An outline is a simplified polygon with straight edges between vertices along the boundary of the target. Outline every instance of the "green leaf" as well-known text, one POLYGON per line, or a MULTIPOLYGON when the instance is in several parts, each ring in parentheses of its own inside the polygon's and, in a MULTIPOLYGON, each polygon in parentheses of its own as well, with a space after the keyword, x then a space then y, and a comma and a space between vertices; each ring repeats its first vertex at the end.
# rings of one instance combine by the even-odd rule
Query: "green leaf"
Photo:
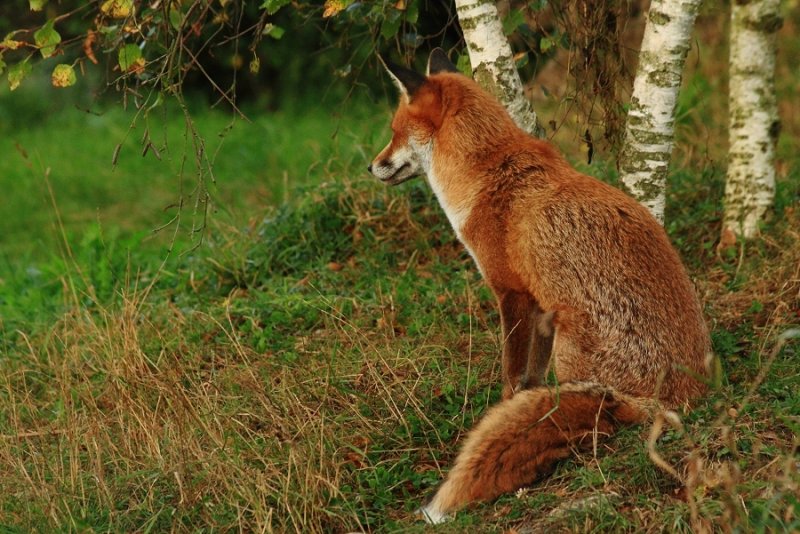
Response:
POLYGON ((408 4, 405 15, 405 20, 409 23, 413 25, 417 23, 419 14, 419 2, 416 0, 411 0, 408 4))
POLYGON ((390 39, 396 35, 402 22, 402 12, 393 9, 384 20, 381 26, 381 36, 386 39, 390 39))
POLYGON ((3 60, 1 55, 0 58, 0 74, 2 74, 7 66, 5 62, 3 60))
POLYGON ((268 35, 277 40, 281 39, 285 32, 285 29, 279 26, 269 23, 265 25, 263 32, 264 35, 268 35))
POLYGON ((504 35, 508 36, 514 33, 518 27, 525 23, 525 19, 523 14, 521 10, 511 10, 502 22, 504 35))
POLYGON ((540 41, 540 49, 542 52, 546 52, 555 46, 555 40, 549 37, 542 37, 540 41))
POLYGON ((22 62, 16 64, 9 68, 8 77, 9 87, 12 92, 19 86, 22 81, 31 71, 31 67, 27 59, 22 62))
POLYGON ((472 69, 470 61, 468 54, 465 53, 459 56, 456 65, 459 71, 467 76, 472 77, 472 69))
POLYGON ((54 69, 51 76, 51 82, 54 87, 70 87, 76 83, 76 74, 73 67, 67 64, 59 64, 54 69))
POLYGON ((29 0, 30 10, 33 11, 41 11, 46 3, 47 3, 47 0, 29 0))
POLYGON ((124 48, 120 49, 118 55, 118 62, 123 72, 127 71, 139 61, 142 59, 142 54, 140 48, 134 44, 127 44, 124 48))
POLYGON ((271 15, 277 12, 281 8, 286 5, 290 3, 291 0, 264 0, 261 6, 261 9, 266 9, 267 13, 271 15))
POLYGON ((183 19, 183 14, 179 10, 175 9, 170 9, 169 14, 169 20, 171 25, 176 31, 180 29, 183 19))
POLYGON ((39 48, 43 58, 47 58, 53 55, 57 46, 61 41, 61 36, 54 28, 54 20, 50 19, 47 23, 34 33, 34 39, 36 44, 39 48))

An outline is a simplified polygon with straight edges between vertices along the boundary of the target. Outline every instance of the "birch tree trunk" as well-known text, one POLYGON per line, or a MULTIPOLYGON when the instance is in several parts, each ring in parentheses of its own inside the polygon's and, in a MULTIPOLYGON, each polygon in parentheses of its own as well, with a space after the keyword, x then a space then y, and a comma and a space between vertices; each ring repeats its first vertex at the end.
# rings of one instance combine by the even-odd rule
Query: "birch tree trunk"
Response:
POLYGON ((663 224, 667 173, 674 140, 674 128, 675 110, 686 56, 690 46, 691 33, 701 0, 652 0, 649 11, 641 48, 626 125, 625 137, 619 160, 620 177, 630 193, 641 203, 663 224))
POLYGON ((751 238, 758 234, 758 224, 773 204, 775 189, 775 170, 774 165, 775 143, 779 130, 779 123, 774 83, 776 50, 776 33, 782 23, 779 13, 779 0, 738 0, 732 3, 730 54, 729 104, 730 108, 729 155, 725 194, 725 206, 722 241, 728 243, 735 242, 736 237, 751 238))
POLYGON ((542 137, 544 133, 538 122, 536 115, 530 103, 525 97, 521 80, 513 59, 513 54, 504 32, 494 0, 455 0, 459 21, 467 46, 474 77, 481 86, 495 96, 507 109, 518 126, 532 134, 542 137))

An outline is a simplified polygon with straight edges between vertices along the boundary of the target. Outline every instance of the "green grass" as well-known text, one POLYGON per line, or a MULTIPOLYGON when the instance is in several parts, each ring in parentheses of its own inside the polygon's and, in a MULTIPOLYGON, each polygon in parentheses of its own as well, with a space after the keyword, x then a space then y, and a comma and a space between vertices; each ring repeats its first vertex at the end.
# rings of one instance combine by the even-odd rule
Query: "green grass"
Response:
MULTIPOLYGON (((338 531, 357 528, 385 531, 422 529, 411 512, 433 489, 454 456, 459 441, 487 406, 497 401, 497 315, 492 299, 421 180, 392 190, 367 181, 344 181, 314 188, 293 205, 272 209, 264 221, 251 227, 215 226, 204 248, 169 264, 148 294, 144 287, 155 277, 158 256, 138 259, 129 252, 141 244, 93 228, 73 248, 73 259, 54 261, 41 277, 61 279, 47 293, 63 304, 50 312, 35 303, 32 311, 57 318, 34 327, 19 317, 12 332, 6 327, 0 396, 5 407, 0 425, 0 464, 4 482, 3 523, 22 530, 157 531, 175 529, 338 531)), ((694 494, 697 521, 718 526, 721 517, 747 530, 793 528, 791 489, 798 479, 791 460, 797 446, 796 345, 783 349, 747 406, 740 405, 768 353, 760 345, 773 337, 758 320, 764 309, 749 304, 732 323, 714 328, 715 346, 727 369, 725 384, 684 420, 686 434, 669 429, 657 446, 668 462, 682 470, 689 450, 697 450, 704 463, 694 494), (719 426, 711 423, 733 406, 742 410, 719 426)), ((650 462, 643 440, 646 427, 621 432, 595 459, 589 451, 559 466, 555 474, 518 497, 511 495, 463 513, 443 531, 490 530, 529 526, 573 530, 691 530, 692 513, 678 483, 650 462)), ((714 288, 719 299, 740 296, 759 280, 761 262, 787 266, 777 248, 748 253, 738 268, 742 282, 714 288)), ((707 297, 711 317, 722 322, 726 310, 707 297)), ((705 276, 728 268, 715 262, 694 272, 705 276)), ((783 225, 770 229, 773 239, 789 238, 783 225)), ((716 211, 707 209, 698 221, 707 224, 716 211)), ((763 304, 780 316, 779 301, 763 304)))
MULTIPOLYGON (((499 326, 494 301, 422 179, 389 189, 365 177, 364 164, 387 141, 388 104, 357 105, 336 115, 334 105, 273 114, 252 112, 253 124, 239 120, 216 149, 230 116, 199 109, 194 118, 215 158, 212 214, 203 246, 192 250, 191 207, 173 243, 172 231, 152 233, 175 213, 161 209, 177 201, 184 119, 173 111, 149 125, 154 140, 165 134, 170 148, 161 162, 141 155, 142 122, 129 132, 130 115, 113 108, 100 116, 81 114, 66 102, 14 100, 0 94, 0 180, 8 199, 0 210, 0 529, 16 532, 48 531, 425 531, 412 514, 447 471, 466 432, 499 396, 499 326), (124 142, 116 169, 109 162, 119 142, 124 142)), ((800 529, 797 454, 800 419, 797 340, 776 350, 777 336, 797 324, 800 164, 796 154, 779 182, 777 211, 761 239, 723 256, 716 252, 724 171, 701 158, 673 171, 667 227, 703 298, 723 372, 719 386, 682 418, 683 429, 666 428, 656 443, 657 452, 683 477, 678 481, 651 462, 647 447, 650 425, 626 429, 593 452, 583 450, 526 491, 463 511, 442 532, 523 530, 685 532, 701 529, 776 532, 800 529)), ((703 99, 690 92, 686 118, 703 99)), ((193 168, 183 174, 187 189, 196 182, 193 168)))
MULTIPOLYGON (((349 178, 365 174, 364 163, 368 158, 363 147, 388 130, 384 120, 374 122, 375 111, 364 105, 335 103, 327 113, 323 107, 294 106, 298 109, 268 113, 248 109, 247 118, 209 109, 200 103, 188 103, 194 129, 204 139, 206 159, 213 164, 213 174, 197 166, 195 138, 188 132, 184 112, 176 105, 159 105, 145 116, 131 107, 125 112, 119 104, 61 100, 48 103, 53 88, 38 86, 33 79, 27 92, 8 93, 7 88, 0 89, 0 185, 4 192, 6 209, 0 225, 4 253, 45 257, 61 241, 58 217, 69 235, 95 223, 129 232, 152 231, 170 222, 176 214, 176 203, 185 202, 182 238, 193 225, 202 225, 202 216, 195 216, 196 187, 200 176, 211 197, 210 211, 226 222, 242 226, 265 206, 291 202, 304 190, 319 183, 325 177, 349 178), (145 138, 157 148, 142 155, 145 138)), ((171 227, 162 233, 161 244, 171 241, 171 227)))

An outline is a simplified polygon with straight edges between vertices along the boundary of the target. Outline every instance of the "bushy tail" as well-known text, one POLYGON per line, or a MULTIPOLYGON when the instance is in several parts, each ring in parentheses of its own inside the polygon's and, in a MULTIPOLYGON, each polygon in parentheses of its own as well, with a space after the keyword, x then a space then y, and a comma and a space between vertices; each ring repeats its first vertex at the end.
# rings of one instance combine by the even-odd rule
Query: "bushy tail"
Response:
POLYGON ((593 435, 608 436, 621 426, 644 422, 658 406, 658 401, 628 396, 607 387, 592 383, 577 382, 562 384, 558 388, 541 387, 520 391, 512 398, 492 408, 470 433, 450 473, 433 498, 420 512, 427 521, 436 523, 446 520, 449 515, 470 502, 490 500, 528 484, 551 469, 557 460, 568 457, 572 448, 591 442, 593 435))

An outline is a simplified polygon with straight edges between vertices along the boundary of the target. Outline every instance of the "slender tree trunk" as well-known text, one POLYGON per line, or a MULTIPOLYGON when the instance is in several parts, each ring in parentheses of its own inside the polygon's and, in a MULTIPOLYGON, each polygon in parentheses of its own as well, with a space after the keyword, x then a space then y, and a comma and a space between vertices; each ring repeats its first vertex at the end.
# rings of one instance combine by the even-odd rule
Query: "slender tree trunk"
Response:
POLYGON ((627 121, 625 137, 619 160, 620 177, 630 193, 647 208, 663 224, 667 172, 674 140, 674 126, 675 112, 686 56, 690 46, 691 33, 701 0, 652 0, 644 33, 627 121))
POLYGON ((513 54, 506 36, 503 31, 502 26, 494 0, 455 0, 457 13, 467 46, 474 77, 478 83, 496 97, 507 109, 517 124, 526 131, 542 136, 543 131, 539 125, 536 115, 530 103, 525 97, 521 80, 513 59, 513 54))
POLYGON ((722 242, 733 243, 737 237, 750 238, 758 234, 758 224, 773 204, 775 189, 775 170, 774 165, 775 143, 779 130, 779 123, 774 83, 776 48, 776 33, 782 23, 779 13, 779 0, 738 0, 732 3, 729 100, 730 106, 729 155, 725 194, 725 207, 722 242))

